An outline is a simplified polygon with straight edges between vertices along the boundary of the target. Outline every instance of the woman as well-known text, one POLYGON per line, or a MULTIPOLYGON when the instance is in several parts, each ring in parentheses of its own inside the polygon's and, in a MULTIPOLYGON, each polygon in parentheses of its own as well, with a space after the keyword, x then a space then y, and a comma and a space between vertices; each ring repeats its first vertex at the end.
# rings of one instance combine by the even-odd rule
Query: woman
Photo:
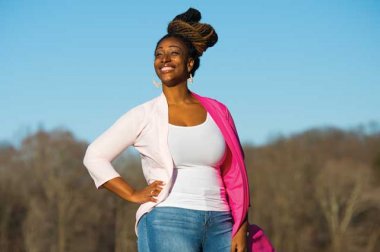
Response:
POLYGON ((200 23, 201 13, 191 7, 188 11, 175 17, 168 27, 168 34, 158 41, 155 51, 154 68, 162 84, 162 91, 161 95, 131 109, 121 117, 107 130, 88 146, 84 159, 84 163, 98 188, 103 187, 111 191, 127 201, 141 204, 136 214, 135 232, 138 237, 138 251, 247 251, 248 209, 250 205, 249 188, 244 159, 244 155, 231 114, 225 105, 214 99, 201 96, 189 90, 187 81, 191 81, 199 65, 199 58, 208 47, 212 47, 219 38, 211 25, 200 23), (139 151, 142 163, 142 167, 148 186, 140 190, 133 189, 112 167, 111 161, 131 144, 139 151))

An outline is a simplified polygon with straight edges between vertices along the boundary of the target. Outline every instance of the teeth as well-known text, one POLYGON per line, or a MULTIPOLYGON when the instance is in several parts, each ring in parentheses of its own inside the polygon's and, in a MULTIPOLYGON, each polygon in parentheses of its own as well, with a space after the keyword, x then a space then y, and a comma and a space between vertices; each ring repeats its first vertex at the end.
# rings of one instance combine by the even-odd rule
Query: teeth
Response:
POLYGON ((173 67, 164 67, 160 69, 163 71, 168 71, 173 69, 173 67))

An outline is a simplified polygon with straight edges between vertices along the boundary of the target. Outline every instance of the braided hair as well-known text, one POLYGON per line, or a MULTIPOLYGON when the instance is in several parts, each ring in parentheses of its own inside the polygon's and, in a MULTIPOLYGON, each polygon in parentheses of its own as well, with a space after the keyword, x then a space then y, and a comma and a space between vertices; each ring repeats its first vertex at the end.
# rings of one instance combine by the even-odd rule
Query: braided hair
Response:
POLYGON ((175 37, 180 40, 185 44, 188 49, 188 56, 194 60, 194 65, 191 73, 194 77, 195 71, 199 68, 200 62, 200 58, 207 48, 215 45, 218 39, 218 35, 212 26, 208 24, 199 22, 201 18, 201 13, 197 10, 193 8, 189 8, 186 12, 178 15, 170 22, 167 28, 167 34, 164 36, 156 43, 156 49, 163 39, 175 37))

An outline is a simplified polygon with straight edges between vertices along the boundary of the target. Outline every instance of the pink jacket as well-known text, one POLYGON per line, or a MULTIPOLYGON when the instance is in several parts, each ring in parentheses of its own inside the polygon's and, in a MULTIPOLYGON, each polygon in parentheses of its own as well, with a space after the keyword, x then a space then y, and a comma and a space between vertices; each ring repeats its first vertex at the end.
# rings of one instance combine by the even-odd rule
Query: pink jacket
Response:
MULTIPOLYGON (((164 200, 168 195, 172 180, 172 173, 174 165, 168 146, 168 107, 166 97, 163 92, 159 96, 152 99, 131 109, 123 115, 109 128, 98 137, 88 146, 83 162, 94 181, 97 188, 110 179, 120 176, 110 163, 124 150, 132 144, 140 154, 144 176, 148 184, 156 180, 162 180, 167 183, 157 198, 158 202, 148 202, 141 204, 136 214, 135 231, 137 236, 137 223, 143 214, 150 211, 156 204, 164 200)), ((194 97, 198 99, 214 120, 220 129, 231 152, 231 158, 227 159, 222 168, 222 175, 234 223, 231 236, 235 235, 244 220, 250 206, 250 195, 248 178, 244 161, 244 154, 233 119, 227 107, 219 101, 191 92, 194 97)))

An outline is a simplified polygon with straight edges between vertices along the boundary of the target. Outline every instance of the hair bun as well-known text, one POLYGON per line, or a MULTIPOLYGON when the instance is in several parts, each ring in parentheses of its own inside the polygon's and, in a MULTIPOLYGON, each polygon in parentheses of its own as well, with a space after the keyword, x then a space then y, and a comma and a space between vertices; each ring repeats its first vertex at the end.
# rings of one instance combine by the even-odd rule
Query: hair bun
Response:
POLYGON ((199 22, 201 19, 201 13, 197 10, 193 8, 190 8, 185 12, 176 16, 173 20, 182 20, 182 21, 190 23, 195 22, 199 22))
POLYGON ((197 10, 193 8, 189 8, 186 12, 178 15, 170 22, 166 31, 170 34, 180 35, 191 42, 197 51, 199 57, 202 55, 204 51, 206 51, 208 47, 211 47, 215 45, 218 39, 218 35, 212 26, 208 24, 204 23, 199 23, 201 17, 201 13, 197 10))

